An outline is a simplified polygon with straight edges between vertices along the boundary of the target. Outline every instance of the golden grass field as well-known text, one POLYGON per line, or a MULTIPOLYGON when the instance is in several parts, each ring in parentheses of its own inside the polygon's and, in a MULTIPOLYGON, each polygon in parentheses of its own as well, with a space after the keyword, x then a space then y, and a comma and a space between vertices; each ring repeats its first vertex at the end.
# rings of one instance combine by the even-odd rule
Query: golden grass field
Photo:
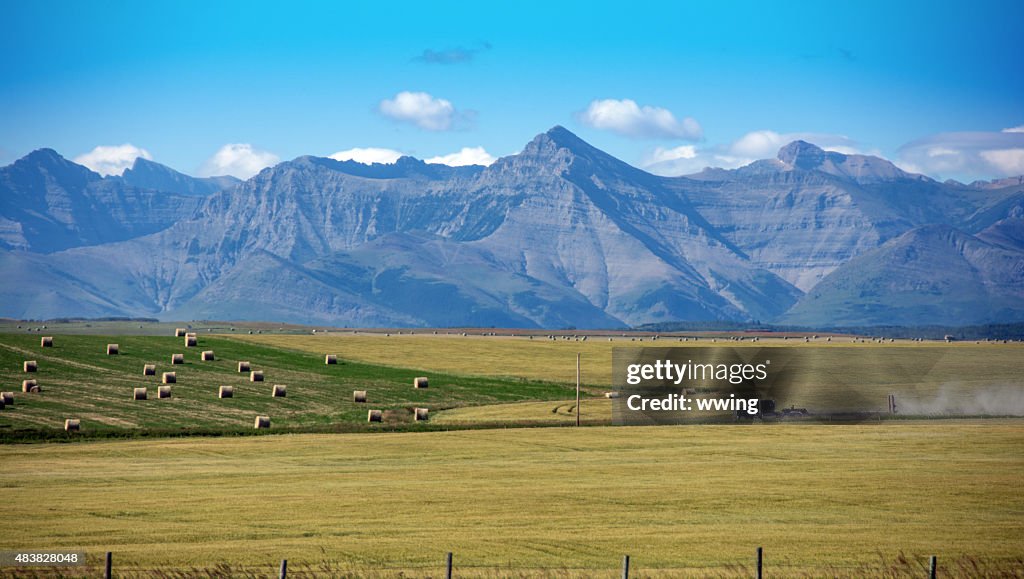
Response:
POLYGON ((615 576, 623 553, 633 556, 634 576, 749 576, 755 547, 764 546, 767 576, 871 576, 921 570, 925 556, 938 554, 946 577, 961 564, 1024 574, 1020 537, 1024 536, 1024 422, 1013 420, 893 422, 854 426, 788 424, 634 428, 606 427, 328 435, 303 434, 250 438, 146 440, 0 446, 5 549, 82 549, 95 557, 112 550, 118 569, 145 575, 146 569, 207 569, 224 562, 232 575, 253 572, 269 575, 279 560, 287 557, 295 570, 307 563, 336 576, 439 576, 445 551, 454 551, 457 576, 615 576))

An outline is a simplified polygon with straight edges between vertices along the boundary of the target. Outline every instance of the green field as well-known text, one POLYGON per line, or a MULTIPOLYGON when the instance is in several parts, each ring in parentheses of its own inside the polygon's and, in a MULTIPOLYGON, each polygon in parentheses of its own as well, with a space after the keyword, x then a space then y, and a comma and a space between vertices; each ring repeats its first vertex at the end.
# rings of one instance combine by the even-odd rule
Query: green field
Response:
POLYGON ((1 335, 0 342, 0 390, 15 392, 15 404, 0 412, 0 439, 34 437, 41 433, 60 433, 66 418, 81 419, 83 436, 130 432, 160 434, 238 432, 251 431, 255 415, 270 415, 273 431, 317 431, 409 427, 412 406, 440 409, 530 400, 564 399, 574 394, 568 386, 525 379, 451 375, 414 368, 399 368, 342 360, 336 365, 324 365, 324 354, 244 342, 229 337, 199 336, 199 347, 185 349, 183 339, 170 336, 129 336, 57 335, 54 348, 40 348, 38 335, 1 335), (156 399, 156 389, 165 370, 178 373, 170 399, 156 399), (254 383, 236 370, 239 359, 252 362, 252 368, 265 371, 265 382, 254 383), (368 425, 366 419, 368 408, 387 410, 385 424, 368 425), (36 378, 43 392, 35 394, 21 393, 21 380, 36 378), (148 387, 149 400, 132 401, 134 387, 148 387), (234 386, 234 398, 217 399, 219 385, 234 386), (368 404, 355 404, 351 398, 354 390, 368 391, 368 404), (39 371, 28 375, 22 371, 23 360, 37 360, 39 371), (414 389, 412 385, 415 376, 429 376, 430 388, 414 389), (271 398, 273 384, 287 385, 286 398, 271 398), (112 357, 105 354, 106 343, 118 343, 121 354, 112 357), (143 376, 143 365, 149 363, 157 364, 157 376, 143 376), (171 354, 185 353, 185 364, 171 366, 171 354), (202 350, 214 350, 216 361, 199 361, 202 350))
POLYGON ((861 426, 777 425, 615 428, 611 427, 174 439, 0 446, 0 486, 4 495, 5 548, 83 549, 95 557, 110 549, 121 570, 201 568, 194 576, 208 576, 216 563, 229 564, 232 577, 249 570, 267 575, 282 557, 295 568, 332 569, 319 575, 438 576, 445 552, 455 552, 457 576, 613 576, 623 553, 632 555, 636 576, 750 576, 754 547, 765 547, 768 576, 922 576, 925 556, 939 555, 944 577, 966 564, 965 576, 979 576, 979 568, 1024 574, 1020 537, 1024 535, 1024 423, 1015 420, 949 421, 888 422, 861 426))

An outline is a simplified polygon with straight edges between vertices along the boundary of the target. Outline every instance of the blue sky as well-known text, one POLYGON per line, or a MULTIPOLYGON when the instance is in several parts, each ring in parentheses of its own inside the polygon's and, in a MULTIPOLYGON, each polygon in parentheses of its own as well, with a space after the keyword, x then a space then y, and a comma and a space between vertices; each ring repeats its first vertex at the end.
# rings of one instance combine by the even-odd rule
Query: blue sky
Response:
POLYGON ((1024 173, 1024 88, 1019 27, 1024 20, 1024 2, 876 2, 554 3, 408 3, 48 2, 3 2, 0 24, 0 163, 7 164, 36 148, 49 147, 115 172, 138 151, 190 175, 220 172, 250 173, 262 164, 308 154, 325 156, 344 151, 358 159, 388 157, 351 149, 375 147, 454 163, 515 153, 535 135, 559 123, 627 162, 666 174, 686 173, 707 165, 737 166, 753 158, 773 155, 780 143, 797 136, 840 151, 876 153, 933 176, 966 179, 1024 173))

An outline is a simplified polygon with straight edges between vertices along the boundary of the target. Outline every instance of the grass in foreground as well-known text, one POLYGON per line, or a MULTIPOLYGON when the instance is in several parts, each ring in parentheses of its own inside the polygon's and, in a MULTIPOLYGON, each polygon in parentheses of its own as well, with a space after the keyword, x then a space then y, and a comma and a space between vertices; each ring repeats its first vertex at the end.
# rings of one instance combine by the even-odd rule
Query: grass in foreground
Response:
POLYGON ((857 426, 785 425, 497 430, 424 433, 340 435, 289 435, 252 438, 90 442, 74 445, 0 445, 0 487, 5 498, 5 548, 82 549, 95 556, 112 550, 119 565, 138 570, 208 568, 221 564, 266 576, 280 559, 315 566, 322 561, 357 574, 437 576, 445 551, 455 551, 458 575, 506 575, 613 576, 624 552, 633 556, 637 576, 748 576, 755 546, 764 546, 770 575, 880 575, 904 557, 910 569, 937 553, 942 563, 969 562, 1005 573, 1023 573, 1019 538, 1024 534, 1024 496, 1018 490, 1024 474, 1024 423, 1011 420, 896 422, 857 426))

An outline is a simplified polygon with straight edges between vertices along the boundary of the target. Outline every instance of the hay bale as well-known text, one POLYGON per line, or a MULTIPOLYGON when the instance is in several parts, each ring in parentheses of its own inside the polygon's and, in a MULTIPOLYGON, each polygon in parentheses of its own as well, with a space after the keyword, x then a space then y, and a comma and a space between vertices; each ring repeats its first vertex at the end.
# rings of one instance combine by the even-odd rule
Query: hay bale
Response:
POLYGON ((0 399, 0 410, 2 410, 6 407, 6 403, 2 400, 4 399, 0 399))
POLYGON ((45 348, 49 347, 53 347, 53 337, 42 337, 41 340, 41 347, 45 348))
POLYGON ((162 384, 172 384, 176 383, 176 372, 164 372, 162 375, 162 384))
POLYGON ((218 398, 224 399, 225 398, 233 398, 233 386, 220 386, 218 393, 218 398))
POLYGON ((428 377, 415 377, 414 380, 414 388, 420 389, 421 388, 428 388, 428 377))
POLYGON ((156 376, 156 364, 144 364, 143 376, 156 376))
POLYGON ((605 392, 605 397, 608 399, 615 399, 620 397, 620 392, 615 391, 605 392))
POLYGON ((214 361, 215 359, 214 351, 210 350, 208 351, 203 351, 201 355, 201 360, 204 361, 214 361))
POLYGON ((108 356, 113 355, 119 355, 119 344, 107 344, 106 353, 108 356))
POLYGON ((133 393, 133 400, 140 401, 147 400, 148 394, 148 390, 144 386, 140 388, 134 388, 133 393))
POLYGON ((329 354, 325 356, 325 364, 328 365, 336 365, 337 363, 337 356, 332 354, 329 354))
POLYGON ((179 353, 180 354, 172 354, 171 361, 172 365, 179 365, 184 364, 184 355, 179 353))
POLYGON ((175 337, 185 337, 187 332, 186 328, 176 328, 175 331, 175 337))
POLYGON ((0 392, 0 398, 5 404, 9 406, 14 404, 14 392, 0 392))
POLYGON ((23 365, 23 369, 25 373, 32 373, 37 372, 38 368, 37 361, 24 361, 23 365))
POLYGON ((254 427, 256 429, 270 429, 270 420, 269 416, 258 416, 255 418, 254 427))
POLYGON ((239 361, 238 364, 238 372, 241 373, 245 372, 249 372, 251 368, 250 362, 246 361, 239 361))
POLYGON ((250 372, 250 382, 260 382, 264 381, 264 372, 255 370, 250 372))
POLYGON ((357 390, 353 392, 353 403, 367 403, 367 392, 363 390, 357 390))
POLYGON ((185 348, 192 347, 197 347, 197 337, 193 335, 185 337, 185 348))
POLYGON ((41 391, 35 379, 28 380, 24 380, 22 383, 22 392, 27 393, 37 393, 41 391))
POLYGON ((368 410, 368 422, 382 422, 383 415, 380 410, 368 410))
POLYGON ((414 419, 416 421, 427 421, 429 418, 429 409, 425 408, 420 408, 418 407, 413 409, 414 419))
POLYGON ((81 427, 79 419, 66 419, 64 423, 64 430, 67 432, 79 432, 81 427))
POLYGON ((287 397, 287 385, 274 385, 272 392, 272 397, 287 397))
POLYGON ((171 386, 159 386, 158 389, 158 399, 172 398, 172 391, 171 386))

